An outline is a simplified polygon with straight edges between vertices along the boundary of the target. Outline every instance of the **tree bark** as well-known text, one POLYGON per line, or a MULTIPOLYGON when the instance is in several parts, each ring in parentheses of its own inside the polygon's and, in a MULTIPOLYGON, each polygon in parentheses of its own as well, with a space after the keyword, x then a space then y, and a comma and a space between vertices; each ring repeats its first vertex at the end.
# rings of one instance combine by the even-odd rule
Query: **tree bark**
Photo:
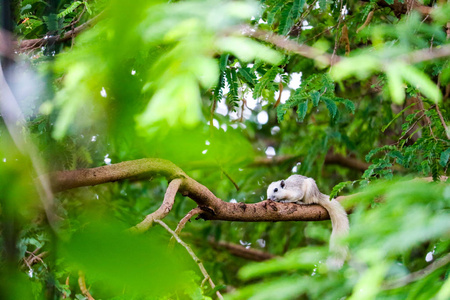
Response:
POLYGON ((162 176, 166 178, 170 181, 177 178, 182 179, 178 192, 194 200, 202 210, 200 217, 206 220, 217 220, 251 222, 260 222, 265 221, 269 222, 286 221, 316 221, 329 219, 328 213, 321 205, 303 205, 288 203, 279 203, 268 200, 257 203, 250 204, 242 203, 231 203, 223 201, 217 197, 206 187, 188 176, 177 166, 171 162, 163 159, 151 158, 145 158, 132 161, 128 161, 96 168, 57 172, 50 174, 51 186, 54 192, 58 192, 78 187, 89 186, 128 179, 139 180, 154 178, 156 176, 162 176))

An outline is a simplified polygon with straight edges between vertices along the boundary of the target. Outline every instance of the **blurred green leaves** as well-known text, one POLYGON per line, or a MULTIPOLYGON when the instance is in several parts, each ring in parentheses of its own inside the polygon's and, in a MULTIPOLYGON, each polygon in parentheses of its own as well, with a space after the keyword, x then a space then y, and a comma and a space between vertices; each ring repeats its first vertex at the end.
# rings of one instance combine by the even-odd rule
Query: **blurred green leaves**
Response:
POLYGON ((231 36, 225 33, 244 19, 258 14, 257 6, 251 2, 191 1, 172 3, 164 3, 157 1, 137 1, 131 7, 120 1, 113 1, 100 22, 77 39, 77 47, 58 58, 56 70, 65 76, 62 88, 58 91, 55 102, 56 106, 60 111, 53 136, 59 140, 65 135, 70 126, 76 123, 81 128, 90 124, 80 124, 76 117, 86 105, 92 107, 91 119, 103 119, 105 106, 137 105, 140 109, 134 110, 136 123, 142 129, 163 126, 178 126, 192 128, 203 119, 201 98, 204 91, 216 84, 219 77, 218 61, 213 57, 218 53, 225 52, 233 53, 243 61, 252 61, 256 59, 277 65, 282 59, 281 54, 262 44, 245 37, 231 36), (135 65, 139 65, 142 79, 132 85, 140 86, 141 94, 134 93, 128 97, 123 91, 118 91, 117 83, 122 81, 120 77, 129 76, 135 65), (99 93, 103 89, 109 92, 102 100, 99 93), (123 68, 128 64, 128 76, 123 68))
POLYGON ((297 269, 313 269, 314 266, 318 265, 320 261, 326 261, 327 250, 323 248, 313 247, 309 247, 292 251, 288 253, 282 258, 274 259, 256 264, 251 264, 242 268, 239 273, 240 278, 245 280, 252 279, 279 272, 286 272, 297 269))
POLYGON ((196 82, 191 76, 178 76, 165 83, 162 89, 157 90, 145 111, 142 115, 138 116, 137 120, 140 125, 144 127, 158 123, 162 121, 169 126, 179 125, 183 125, 191 128, 196 125, 201 118, 200 95, 196 82), (170 105, 167 104, 170 100, 170 105))
POLYGON ((343 80, 354 75, 360 79, 364 79, 375 73, 386 72, 388 88, 392 101, 397 104, 402 104, 405 100, 405 87, 403 84, 404 80, 432 101, 437 103, 442 100, 442 95, 438 87, 426 74, 415 67, 401 61, 385 61, 382 58, 378 59, 372 55, 359 55, 352 58, 344 59, 333 67, 331 73, 334 79, 339 80, 343 80))
MULTIPOLYGON (((332 68, 331 73, 334 79, 339 80, 347 79, 352 76, 356 76, 359 79, 364 79, 374 74, 386 72, 387 82, 387 89, 392 100, 396 104, 402 104, 405 100, 405 89, 404 82, 420 92, 426 97, 436 103, 441 101, 442 95, 438 87, 423 70, 423 65, 412 65, 412 63, 418 63, 429 60, 425 53, 428 49, 429 45, 426 38, 431 34, 436 40, 437 48, 445 41, 445 37, 439 25, 434 23, 429 24, 422 21, 418 13, 414 11, 409 17, 401 20, 394 26, 383 25, 373 26, 365 34, 364 32, 360 35, 371 35, 374 47, 361 50, 359 49, 353 52, 351 57, 343 59, 332 68)), ((438 16, 440 9, 435 9, 434 11, 438 16)), ((449 9, 447 5, 445 9, 449 9)))
POLYGON ((238 58, 244 62, 248 62, 252 61, 256 59, 262 60, 274 65, 278 65, 281 61, 283 57, 280 53, 270 48, 248 38, 242 37, 222 37, 217 42, 217 46, 219 50, 223 52, 227 52, 235 54, 238 58))
POLYGON ((184 264, 174 252, 167 252, 167 245, 154 231, 147 235, 135 235, 125 231, 126 227, 109 218, 92 221, 83 228, 74 233, 66 243, 61 244, 64 254, 74 271, 83 270, 91 280, 103 282, 111 290, 116 293, 126 290, 128 295, 139 294, 145 294, 152 297, 173 292, 187 280, 183 278, 184 264))

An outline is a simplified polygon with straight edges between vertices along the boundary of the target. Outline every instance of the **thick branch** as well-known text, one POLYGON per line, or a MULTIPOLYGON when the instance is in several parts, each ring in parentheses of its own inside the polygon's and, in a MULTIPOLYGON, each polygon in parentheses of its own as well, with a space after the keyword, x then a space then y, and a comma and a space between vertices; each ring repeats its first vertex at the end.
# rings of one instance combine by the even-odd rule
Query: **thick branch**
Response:
POLYGON ((56 192, 84 186, 90 186, 127 179, 150 179, 158 175, 165 177, 169 180, 186 176, 184 172, 177 166, 171 162, 166 160, 154 158, 148 158, 123 162, 95 168, 87 169, 82 169, 71 171, 61 171, 50 174, 51 183, 52 189, 56 192))
MULTIPOLYGON (((307 58, 314 59, 323 64, 332 66, 342 60, 344 57, 329 54, 313 47, 295 42, 284 36, 278 35, 274 33, 258 29, 253 28, 247 25, 240 26, 241 34, 263 41, 270 43, 289 52, 295 53, 307 58)), ((450 56, 450 45, 444 45, 438 48, 428 49, 421 49, 398 57, 398 59, 408 63, 413 64, 421 62, 450 56)))
POLYGON ((183 195, 189 197, 194 200, 203 211, 201 218, 208 220, 218 220, 252 222, 256 222, 267 221, 271 222, 278 221, 316 221, 330 219, 327 212, 321 205, 300 205, 289 203, 279 203, 271 201, 265 201, 253 204, 237 203, 232 203, 224 202, 213 194, 209 189, 188 176, 178 167, 170 161, 159 159, 153 159, 150 158, 124 162, 90 169, 84 169, 72 171, 63 171, 50 174, 52 188, 56 191, 61 191, 78 187, 95 185, 110 182, 128 179, 147 179, 158 175, 166 177, 170 181, 178 177, 182 180, 178 191, 183 195))

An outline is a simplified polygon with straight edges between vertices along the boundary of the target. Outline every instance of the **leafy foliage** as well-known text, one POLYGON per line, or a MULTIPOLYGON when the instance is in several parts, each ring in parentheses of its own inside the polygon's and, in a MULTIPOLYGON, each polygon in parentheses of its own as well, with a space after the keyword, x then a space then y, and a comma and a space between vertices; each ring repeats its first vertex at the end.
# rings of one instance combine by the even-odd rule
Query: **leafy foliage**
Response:
POLYGON ((287 100, 285 104, 280 105, 277 111, 278 120, 282 121, 288 109, 298 106, 298 113, 299 121, 303 121, 307 112, 309 99, 312 104, 311 108, 319 106, 320 101, 324 103, 329 112, 331 119, 338 121, 339 115, 337 103, 343 103, 346 109, 353 113, 355 109, 354 104, 349 100, 340 98, 335 95, 335 85, 331 78, 326 74, 322 74, 318 75, 313 75, 303 81, 300 87, 296 89, 293 95, 287 100))

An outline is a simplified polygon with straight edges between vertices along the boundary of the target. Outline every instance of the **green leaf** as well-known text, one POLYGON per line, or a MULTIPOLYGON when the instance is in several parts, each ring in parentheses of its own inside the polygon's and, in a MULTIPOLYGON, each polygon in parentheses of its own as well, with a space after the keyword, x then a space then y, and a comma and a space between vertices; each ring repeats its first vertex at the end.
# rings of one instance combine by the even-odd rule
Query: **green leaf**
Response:
POLYGON ((238 83, 236 71, 234 68, 231 68, 226 70, 226 76, 228 83, 230 87, 230 90, 227 96, 227 99, 233 107, 237 107, 238 106, 239 98, 238 83))
POLYGON ((221 71, 219 77, 219 79, 217 85, 214 89, 213 95, 212 95, 214 100, 219 101, 222 99, 223 95, 223 88, 225 84, 225 76, 226 76, 224 71, 221 71))
POLYGON ((439 162, 442 167, 445 167, 446 166, 450 156, 450 148, 448 148, 448 149, 441 153, 439 162))
POLYGON ((56 31, 59 29, 58 26, 57 15, 52 13, 51 13, 46 17, 44 16, 43 18, 48 30, 51 31, 56 31))
POLYGON ((330 74, 334 80, 342 80, 354 75, 358 78, 361 79, 367 78, 369 76, 374 72, 379 71, 381 67, 381 65, 378 59, 372 55, 359 55, 357 56, 343 59, 338 63, 331 68, 330 74))
POLYGON ((240 75, 244 80, 246 82, 252 86, 256 85, 255 84, 255 80, 254 75, 252 76, 249 72, 247 68, 244 68, 242 67, 238 69, 238 75, 240 75))
POLYGON ((306 115, 308 108, 308 99, 304 99, 306 100, 304 101, 298 105, 298 115, 299 121, 303 121, 306 115))
POLYGON ((319 7, 322 11, 326 10, 327 6, 327 0, 319 0, 319 7))
POLYGON ((220 56, 219 63, 219 67, 220 71, 224 72, 226 68, 228 64, 228 62, 229 54, 223 54, 220 56))
POLYGON ((345 107, 348 112, 353 113, 355 112, 355 106, 353 102, 351 100, 342 98, 338 98, 334 99, 337 100, 342 103, 343 103, 345 107))
POLYGON ((369 162, 371 160, 372 156, 376 154, 381 151, 394 150, 396 150, 395 146, 387 145, 385 146, 371 150, 366 156, 365 158, 366 162, 369 162))
POLYGON ((241 268, 238 274, 241 279, 246 280, 261 277, 265 275, 282 271, 286 272, 287 271, 308 268, 315 265, 326 253, 325 249, 317 247, 308 247, 306 248, 294 250, 288 253, 283 257, 274 259, 256 264, 248 264, 241 268))
POLYGON ((253 91, 253 98, 256 99, 260 97, 261 97, 264 88, 271 82, 273 82, 280 69, 277 67, 271 67, 273 68, 269 69, 257 83, 253 91))
POLYGON ((324 102, 325 102, 326 106, 329 111, 332 118, 336 118, 335 117, 337 113, 337 106, 335 102, 336 101, 330 100, 332 99, 322 97, 324 102))
POLYGON ((284 2, 283 1, 279 1, 272 9, 268 14, 267 21, 267 22, 269 25, 273 25, 275 17, 276 14, 280 11, 284 4, 284 2))
POLYGON ((331 199, 335 198, 340 191, 345 187, 351 184, 353 185, 356 182, 354 181, 344 181, 346 182, 342 182, 334 186, 330 194, 330 199, 331 199))
POLYGON ((195 74, 198 80, 203 87, 207 89, 211 87, 217 83, 215 78, 218 78, 220 72, 216 62, 214 59, 200 55, 192 56, 189 61, 186 65, 190 70, 191 72, 195 74))
POLYGON ((300 15, 301 12, 303 12, 303 7, 305 4, 306 0, 294 0, 292 10, 293 14, 292 15, 294 19, 297 19, 300 15))
POLYGON ((293 6, 292 3, 287 3, 283 8, 281 12, 279 24, 278 33, 282 35, 286 35, 289 31, 292 25, 293 25, 293 21, 291 17, 291 10, 293 6))
POLYGON ((144 113, 137 117, 138 124, 142 127, 147 127, 163 121, 165 123, 170 126, 185 126, 190 129, 197 124, 202 118, 201 109, 201 100, 199 88, 196 79, 192 76, 180 74, 180 76, 174 77, 163 86, 160 87, 152 98, 144 113))
POLYGON ((404 64, 402 68, 400 68, 403 78, 413 86, 423 93, 427 97, 436 103, 442 100, 442 95, 439 88, 425 73, 414 67, 409 65, 404 64))
POLYGON ((315 91, 310 94, 310 95, 312 102, 315 108, 316 106, 317 108, 321 95, 320 97, 320 93, 317 91, 315 91))
POLYGON ((32 8, 33 7, 29 4, 25 5, 25 6, 21 8, 20 12, 22 15, 24 11, 32 8))
POLYGON ((397 104, 402 104, 405 99, 405 90, 403 84, 402 77, 402 73, 401 69, 405 66, 403 65, 405 64, 395 63, 388 66, 386 70, 386 74, 387 78, 388 88, 393 102, 397 104))
POLYGON ((68 7, 63 11, 58 14, 57 17, 59 18, 63 18, 67 15, 73 12, 82 2, 80 1, 75 1, 68 7))
POLYGON ((273 65, 279 64, 284 57, 278 52, 264 45, 249 38, 243 37, 239 37, 229 36, 227 37, 223 37, 217 40, 216 45, 220 51, 225 52, 229 52, 234 54, 241 60, 245 62, 251 61, 255 59, 260 59, 273 65))

